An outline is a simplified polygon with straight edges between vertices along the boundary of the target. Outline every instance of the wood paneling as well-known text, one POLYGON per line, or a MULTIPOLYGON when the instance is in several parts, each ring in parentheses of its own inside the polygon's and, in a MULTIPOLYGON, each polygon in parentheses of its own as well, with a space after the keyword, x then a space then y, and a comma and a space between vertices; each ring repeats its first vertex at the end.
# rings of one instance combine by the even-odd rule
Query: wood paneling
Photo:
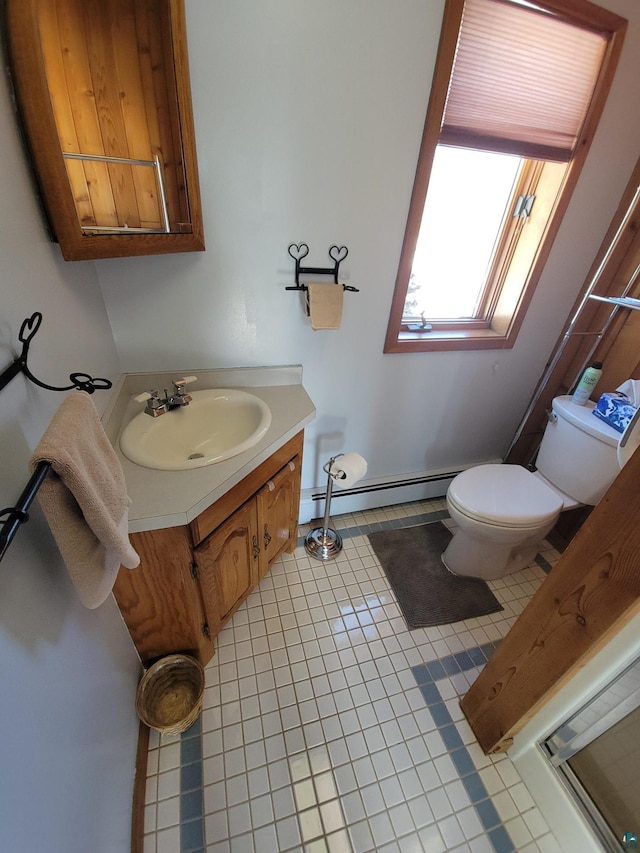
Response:
MULTIPOLYGON (((187 221, 180 135, 172 131, 178 117, 175 76, 170 51, 172 25, 164 4, 149 0, 37 0, 42 47, 54 115, 63 150, 73 153, 150 160, 158 154, 164 167, 164 178, 171 225, 177 230, 187 221)), ((162 228, 162 215, 154 170, 147 167, 66 160, 81 224, 86 225, 162 228)))
POLYGON ((6 29, 12 77, 30 152, 53 235, 58 240, 65 260, 76 260, 204 250, 204 243, 187 52, 184 0, 6 0, 6 29), (154 167, 63 159, 62 152, 152 160, 156 154, 163 163, 170 232, 90 232, 91 227, 161 229, 159 190, 154 167))
POLYGON ((640 611, 640 489, 640 452, 636 452, 577 534, 502 642, 461 703, 462 709, 482 748, 488 753, 507 749, 515 735, 558 691, 640 611))

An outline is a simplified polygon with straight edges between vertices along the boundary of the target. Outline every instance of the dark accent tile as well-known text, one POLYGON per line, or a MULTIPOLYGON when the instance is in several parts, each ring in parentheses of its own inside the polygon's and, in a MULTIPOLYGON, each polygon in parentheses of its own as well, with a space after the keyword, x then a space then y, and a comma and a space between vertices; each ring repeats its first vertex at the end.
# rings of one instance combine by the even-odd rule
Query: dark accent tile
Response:
POLYGON ((182 740, 181 747, 181 765, 185 765, 197 761, 201 761, 202 755, 201 740, 199 736, 182 740))
POLYGON ((442 665, 447 675, 451 676, 456 675, 460 673, 460 668, 457 662, 453 656, 449 655, 442 659, 441 660, 442 665))
POLYGON ((181 823, 180 831, 181 843, 181 849, 180 853, 201 853, 204 849, 204 831, 203 820, 201 819, 181 823))
POLYGON ((483 666, 487 662, 487 658, 480 647, 474 647, 467 652, 472 662, 476 666, 483 666))
POLYGON ((430 673, 425 665, 422 664, 412 667, 412 671, 416 682, 419 686, 425 684, 430 683, 432 680, 430 673))
POLYGON ((483 782, 478 773, 474 774, 471 774, 462 778, 462 782, 469 797, 471 802, 475 804, 487 799, 488 794, 483 782))
POLYGON ((445 744, 450 752, 457 750, 464 746, 457 728, 453 725, 446 726, 440 729, 440 734, 445 744))
POLYGON ((473 668, 474 664, 468 652, 466 651, 460 651, 462 652, 455 653, 454 657, 460 668, 463 671, 473 668))
POLYGON ((419 513, 411 516, 408 516, 403 519, 406 525, 414 526, 421 523, 425 520, 425 513, 419 513))
POLYGON ((202 766, 201 762, 195 762, 197 763, 188 764, 181 767, 181 791, 186 792, 198 788, 202 788, 202 766))
POLYGON ((474 804, 479 817, 485 829, 488 831, 496 827, 501 825, 501 820, 491 800, 488 799, 474 804))
POLYGON ((452 723, 452 719, 449 712, 444 703, 429 705, 429 710, 438 728, 443 727, 452 723))
POLYGON ((513 844, 508 833, 504 827, 505 826, 499 826, 488 833, 490 840, 496 853, 516 853, 516 849, 513 844))
POLYGON ((495 651, 496 647, 497 647, 495 643, 491 642, 485 644, 480 647, 485 655, 488 661, 492 656, 495 651))
POLYGON ((423 523, 433 523, 439 520, 441 515, 441 511, 433 511, 423 515, 422 519, 423 523))
POLYGON ((552 570, 552 566, 542 555, 538 554, 534 560, 537 565, 547 574, 552 570))
POLYGON ((203 815, 203 800, 202 789, 195 789, 195 790, 182 794, 180 801, 180 816, 181 822, 191 821, 197 819, 201 819, 203 815))
POLYGON ((202 719, 199 715, 194 722, 187 731, 183 733, 182 738, 188 738, 198 736, 200 736, 202 732, 202 719))
POLYGON ((441 678, 445 677, 446 673, 442 664, 440 660, 435 660, 426 664, 428 670, 433 680, 435 681, 441 678))
MULTIPOLYGON (((461 778, 462 778, 471 774, 477 774, 477 771, 469 754, 465 747, 456 749, 450 753, 450 756, 461 778)), ((486 796, 486 792, 485 790, 484 796, 486 796)))
POLYGON ((426 702, 429 707, 436 705, 442 704, 442 698, 436 685, 431 682, 420 685, 420 690, 426 702))

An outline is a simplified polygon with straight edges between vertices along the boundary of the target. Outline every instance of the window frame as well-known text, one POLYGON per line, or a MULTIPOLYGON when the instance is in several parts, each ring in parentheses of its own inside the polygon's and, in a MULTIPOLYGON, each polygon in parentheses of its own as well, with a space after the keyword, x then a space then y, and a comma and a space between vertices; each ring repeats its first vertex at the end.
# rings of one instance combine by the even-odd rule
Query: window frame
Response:
POLYGON ((435 151, 440 139, 441 126, 464 8, 464 0, 446 0, 438 51, 398 269, 384 346, 384 353, 393 353, 475 349, 511 348, 514 344, 591 145, 613 78, 622 47, 627 24, 625 19, 586 0, 536 0, 538 5, 571 22, 600 30, 606 34, 607 42, 601 69, 579 138, 568 163, 525 160, 525 180, 518 181, 527 191, 518 190, 518 194, 534 194, 541 181, 546 188, 546 208, 533 211, 547 220, 530 234, 520 217, 503 230, 483 299, 483 316, 461 321, 434 321, 425 318, 431 330, 409 330, 403 326, 403 313, 435 151), (519 252, 519 283, 510 282, 510 295, 504 300, 512 306, 507 310, 497 310, 502 286, 509 276, 515 252, 519 252), (504 231, 514 230, 518 233, 506 238, 504 231))

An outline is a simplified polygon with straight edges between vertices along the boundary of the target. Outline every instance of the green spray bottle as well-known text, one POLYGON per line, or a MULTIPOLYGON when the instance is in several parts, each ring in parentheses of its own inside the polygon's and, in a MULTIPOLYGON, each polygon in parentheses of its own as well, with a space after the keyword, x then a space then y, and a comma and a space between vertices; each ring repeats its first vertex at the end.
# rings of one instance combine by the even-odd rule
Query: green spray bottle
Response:
POLYGON ((596 361, 589 367, 585 370, 572 396, 571 402, 582 406, 586 404, 602 374, 603 362, 596 361))

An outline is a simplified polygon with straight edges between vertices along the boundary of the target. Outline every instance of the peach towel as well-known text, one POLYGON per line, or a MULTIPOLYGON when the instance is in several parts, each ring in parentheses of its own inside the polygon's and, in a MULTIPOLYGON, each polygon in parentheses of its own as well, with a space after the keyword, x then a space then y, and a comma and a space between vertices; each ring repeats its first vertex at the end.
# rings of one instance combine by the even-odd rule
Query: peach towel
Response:
POLYGON ((341 284, 310 283, 306 285, 308 292, 308 308, 313 330, 330 329, 336 329, 340 328, 342 316, 344 289, 341 284))
POLYGON ((140 564, 139 556, 130 544, 128 534, 128 510, 130 503, 121 464, 103 429, 95 406, 87 392, 76 391, 66 397, 45 431, 30 460, 32 470, 43 460, 51 463, 52 468, 39 489, 38 496, 46 518, 82 603, 91 610, 98 607, 110 594, 121 564, 130 569, 140 564))

